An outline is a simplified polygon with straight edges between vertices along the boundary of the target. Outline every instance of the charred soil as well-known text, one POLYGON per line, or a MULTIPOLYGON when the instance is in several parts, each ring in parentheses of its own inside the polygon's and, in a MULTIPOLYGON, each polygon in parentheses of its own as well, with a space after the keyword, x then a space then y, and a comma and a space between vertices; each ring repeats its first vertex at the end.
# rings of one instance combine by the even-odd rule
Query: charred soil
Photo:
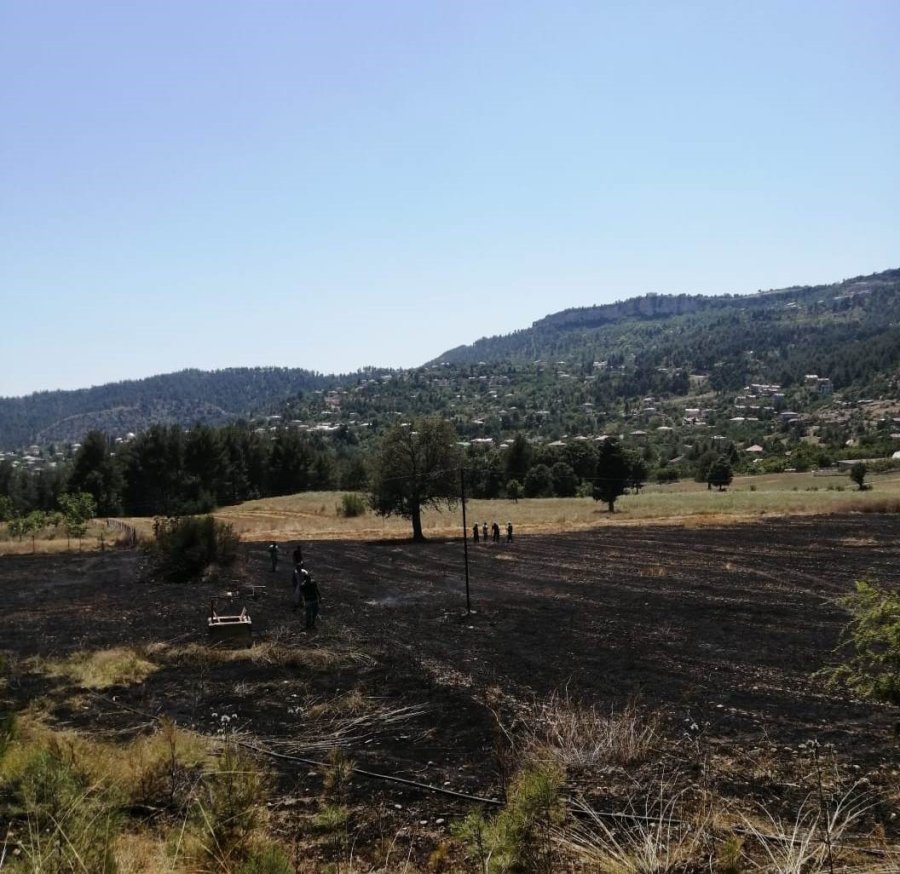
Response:
MULTIPOLYGON (((319 763, 338 745, 358 768, 472 796, 502 799, 510 766, 503 749, 526 725, 535 704, 554 694, 611 712, 636 704, 660 721, 660 767, 685 773, 697 784, 738 805, 757 801, 785 813, 809 791, 801 744, 813 739, 827 745, 835 783, 864 781, 875 806, 860 828, 898 834, 888 807, 897 800, 900 759, 893 733, 896 712, 825 687, 811 675, 836 659, 834 651, 847 616, 835 602, 861 577, 896 585, 900 556, 895 516, 787 518, 748 525, 695 528, 654 526, 517 538, 513 543, 468 544, 472 613, 466 611, 462 541, 398 542, 316 541, 304 543, 304 560, 323 592, 319 628, 307 634, 292 607, 289 562, 272 572, 263 546, 246 546, 234 572, 190 586, 154 581, 136 550, 86 555, 17 556, 0 559, 0 595, 4 606, 0 647, 9 659, 9 694, 21 705, 40 698, 56 723, 110 738, 144 730, 161 715, 206 734, 230 732, 263 754, 278 776, 274 808, 282 836, 300 834, 326 792, 319 763), (123 646, 140 648, 159 668, 140 684, 74 693, 71 685, 33 668, 34 661, 123 646), (208 650, 205 625, 212 601, 221 613, 247 609, 253 620, 254 648, 230 653, 208 650)), ((450 822, 476 805, 466 798, 357 774, 348 777, 340 799, 359 814, 349 828, 359 848, 392 841, 400 857, 423 860, 446 838, 450 822)), ((608 809, 621 805, 634 789, 635 773, 610 766, 591 773, 570 772, 566 788, 608 809)), ((327 841, 313 851, 321 860, 347 850, 327 841)))

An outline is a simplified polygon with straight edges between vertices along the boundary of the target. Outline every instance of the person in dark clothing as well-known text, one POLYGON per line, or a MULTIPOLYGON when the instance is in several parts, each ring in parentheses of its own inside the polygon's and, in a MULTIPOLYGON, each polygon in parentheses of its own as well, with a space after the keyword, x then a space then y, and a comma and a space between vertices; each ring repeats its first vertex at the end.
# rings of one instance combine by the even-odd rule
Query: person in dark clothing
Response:
POLYGON ((482 529, 483 540, 486 544, 488 541, 488 526, 486 520, 483 524, 482 529))
POLYGON ((302 595, 305 609, 305 629, 312 630, 315 626, 319 610, 320 594, 317 585, 309 573, 306 569, 301 569, 301 576, 300 591, 302 595))
POLYGON ((276 572, 279 556, 279 547, 274 541, 269 545, 268 550, 271 561, 271 568, 272 572, 276 572))
POLYGON ((500 529, 499 524, 495 521, 492 525, 492 538, 493 542, 498 543, 500 542, 500 529))
POLYGON ((301 561, 295 564, 292 576, 292 609, 295 613, 302 602, 301 587, 303 573, 306 573, 302 566, 301 561))
POLYGON ((479 543, 479 527, 476 522, 473 526, 473 539, 474 543, 479 543))
POLYGON ((513 526, 511 521, 508 521, 506 529, 507 533, 507 538, 506 542, 511 543, 513 539, 513 526))
POLYGON ((302 564, 303 559, 302 552, 302 546, 299 544, 294 548, 292 556, 293 560, 295 566, 302 564))

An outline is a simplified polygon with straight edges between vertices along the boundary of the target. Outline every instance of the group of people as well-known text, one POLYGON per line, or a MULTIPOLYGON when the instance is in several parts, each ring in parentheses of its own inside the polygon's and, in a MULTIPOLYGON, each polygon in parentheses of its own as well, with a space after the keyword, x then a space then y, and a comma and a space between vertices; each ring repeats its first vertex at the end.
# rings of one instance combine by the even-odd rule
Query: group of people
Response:
MULTIPOLYGON (((485 520, 480 530, 476 522, 473 526, 473 540, 476 544, 481 540, 486 543, 488 542, 489 534, 488 524, 485 520)), ((491 527, 491 538, 493 542, 499 543, 501 539, 501 530, 498 523, 494 521, 491 527)), ((511 521, 508 521, 506 528, 506 542, 511 543, 513 539, 513 526, 511 521)))
MULTIPOLYGON (((308 570, 304 567, 302 551, 302 547, 299 543, 294 549, 292 555, 293 562, 292 585, 292 608, 295 613, 302 604, 304 608, 305 620, 305 629, 311 630, 315 629, 321 598, 318 587, 308 570)), ((271 563, 272 573, 276 572, 279 559, 279 547, 273 540, 268 547, 271 563)))

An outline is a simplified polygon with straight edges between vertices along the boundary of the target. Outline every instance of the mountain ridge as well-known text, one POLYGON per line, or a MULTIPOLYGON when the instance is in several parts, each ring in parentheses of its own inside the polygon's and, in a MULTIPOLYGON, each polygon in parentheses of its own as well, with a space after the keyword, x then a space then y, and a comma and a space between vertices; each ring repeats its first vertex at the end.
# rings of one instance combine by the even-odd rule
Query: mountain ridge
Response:
MULTIPOLYGON (((707 373, 716 389, 736 388, 750 380, 791 383, 804 372, 829 372, 838 387, 853 384, 865 385, 876 369, 891 369, 900 359, 900 268, 820 286, 795 286, 740 295, 648 294, 606 304, 565 309, 536 320, 530 327, 455 347, 410 372, 446 365, 522 363, 546 357, 577 359, 584 370, 596 362, 641 378, 617 380, 615 385, 624 395, 661 382, 646 377, 654 371, 707 373)), ((0 449, 55 442, 77 442, 87 430, 98 429, 119 437, 158 424, 227 424, 238 419, 290 411, 291 401, 306 392, 349 386, 373 375, 408 372, 370 366, 354 374, 329 375, 298 368, 270 366, 257 368, 191 369, 75 390, 42 391, 16 398, 0 398, 0 449)))

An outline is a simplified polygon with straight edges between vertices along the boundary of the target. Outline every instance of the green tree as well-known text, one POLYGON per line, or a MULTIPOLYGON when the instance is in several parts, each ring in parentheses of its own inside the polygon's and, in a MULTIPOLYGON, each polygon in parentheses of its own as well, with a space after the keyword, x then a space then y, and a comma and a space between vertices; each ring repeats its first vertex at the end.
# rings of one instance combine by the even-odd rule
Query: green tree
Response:
POLYGON ((629 484, 637 492, 644 486, 649 476, 649 467, 647 462, 642 455, 632 454, 630 461, 629 484))
POLYGON ((841 604, 851 613, 851 618, 841 637, 841 647, 850 653, 847 661, 834 668, 820 672, 833 684, 841 684, 860 695, 900 706, 900 594, 887 590, 867 581, 857 581, 853 593, 841 599, 841 604))
POLYGON ((614 506, 617 498, 623 494, 628 484, 631 473, 631 461, 627 454, 616 440, 610 439, 603 442, 598 453, 597 471, 593 492, 593 499, 607 504, 610 514, 615 512, 614 506))
POLYGON ((48 524, 48 515, 45 511, 37 510, 33 510, 24 518, 23 523, 24 533, 30 535, 32 539, 32 547, 33 553, 36 549, 36 534, 48 524))
POLYGON ((506 490, 507 498, 516 502, 522 496, 523 490, 522 485, 517 479, 510 479, 506 485, 506 490))
POLYGON ((454 507, 459 490, 461 458, 455 431, 450 423, 440 418, 426 418, 409 425, 401 424, 395 425, 384 435, 375 460, 371 481, 371 504, 376 513, 384 516, 397 515, 412 521, 414 541, 424 541, 421 514, 423 507, 454 507))
POLYGON ((184 434, 179 426, 152 425, 148 431, 140 435, 128 446, 125 462, 125 498, 126 508, 130 514, 148 516, 158 514, 171 515, 179 511, 184 480, 184 434))
POLYGON ((110 452, 107 437, 100 431, 95 430, 88 432, 76 453, 66 489, 70 493, 86 492, 92 495, 99 512, 103 515, 117 515, 121 510, 121 493, 123 485, 119 468, 110 452))
POLYGON ((571 497, 575 495, 578 487, 578 478, 575 472, 571 466, 565 462, 560 461, 554 464, 551 469, 553 488, 554 494, 559 497, 571 497))
POLYGON ((531 498, 552 496, 553 492, 553 478, 551 469, 545 464, 538 464, 529 469, 524 482, 524 490, 525 496, 531 498))
POLYGON ((227 456, 220 431, 200 423, 194 425, 187 433, 185 440, 184 461, 186 477, 185 485, 189 500, 196 504, 196 510, 200 512, 208 511, 222 500, 227 498, 225 483, 227 475, 227 456))
POLYGON ((860 461, 852 465, 850 472, 850 478, 857 486, 859 490, 864 490, 865 487, 864 482, 867 472, 867 465, 860 461))
POLYGON ((707 473, 707 481, 710 486, 715 486, 721 491, 731 483, 733 478, 733 472, 731 464, 726 456, 719 456, 710 467, 707 473))
POLYGON ((524 435, 517 432, 512 443, 507 449, 505 462, 507 479, 515 479, 522 483, 532 463, 532 448, 528 443, 524 435))
POLYGON ((84 492, 72 494, 68 493, 60 495, 59 502, 61 511, 64 515, 67 534, 68 539, 74 537, 79 540, 79 549, 87 527, 87 523, 96 515, 96 505, 91 494, 84 492))

